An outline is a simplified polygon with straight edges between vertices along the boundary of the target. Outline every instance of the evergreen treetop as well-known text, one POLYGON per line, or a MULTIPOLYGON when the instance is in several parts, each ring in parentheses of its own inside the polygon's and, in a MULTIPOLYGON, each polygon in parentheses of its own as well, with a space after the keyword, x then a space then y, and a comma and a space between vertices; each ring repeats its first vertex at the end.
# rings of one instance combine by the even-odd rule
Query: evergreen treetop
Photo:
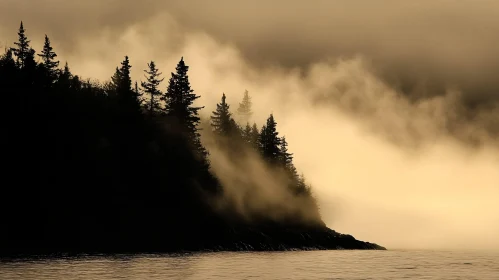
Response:
POLYGON ((161 100, 165 102, 165 110, 167 115, 175 119, 178 123, 180 128, 189 141, 198 157, 203 161, 208 162, 207 157, 208 153, 201 143, 198 125, 200 122, 199 111, 205 106, 198 107, 193 105, 194 101, 198 99, 201 96, 196 95, 191 88, 188 75, 189 66, 186 65, 182 56, 176 67, 176 72, 171 74, 166 92, 162 96, 161 100))
POLYGON ((141 109, 141 105, 140 94, 132 89, 132 85, 131 74, 130 70, 132 66, 130 64, 128 56, 125 56, 124 60, 121 63, 121 67, 117 67, 115 72, 111 79, 111 90, 115 92, 112 93, 117 97, 120 104, 120 110, 126 115, 131 116, 140 114, 141 109))
POLYGON ((216 110, 212 112, 211 121, 211 125, 213 129, 216 134, 221 135, 228 136, 232 132, 234 124, 229 109, 230 106, 226 103, 226 95, 223 93, 220 103, 216 104, 216 110))
POLYGON ((251 127, 250 142, 251 146, 257 149, 259 148, 259 144, 260 132, 256 124, 257 123, 253 123, 253 126, 251 127))
POLYGON ((19 68, 24 68, 32 52, 32 48, 30 46, 30 42, 31 42, 27 37, 25 33, 26 30, 24 28, 22 20, 18 31, 18 41, 13 43, 18 47, 12 49, 14 53, 14 54, 17 58, 16 62, 19 68))
POLYGON ((180 122, 191 132, 199 131, 198 130, 197 126, 200 122, 199 112, 204 106, 199 107, 193 106, 194 101, 198 99, 201 96, 196 95, 191 88, 188 75, 187 73, 189 68, 185 63, 182 57, 176 67, 176 72, 171 74, 167 90, 163 95, 162 100, 165 101, 165 108, 168 114, 169 115, 176 118, 180 122))
POLYGON ((251 144, 251 135, 252 129, 248 121, 246 124, 246 125, 242 131, 242 135, 244 140, 247 144, 251 144))
POLYGON ((253 113, 252 110, 252 102, 248 90, 245 90, 242 101, 239 105, 237 112, 240 117, 243 121, 243 122, 247 122, 250 120, 253 113))
POLYGON ((47 71, 49 73, 47 73, 52 83, 56 80, 59 71, 57 67, 59 66, 59 61, 56 61, 57 54, 53 51, 53 47, 51 45, 49 37, 45 34, 45 39, 43 49, 41 53, 37 55, 42 58, 42 64, 47 71))
MULTIPOLYGON (((146 106, 148 112, 150 116, 161 109, 159 103, 159 96, 163 93, 159 89, 159 85, 165 78, 159 78, 162 73, 160 73, 155 64, 153 60, 151 62, 147 64, 149 69, 143 71, 148 75, 145 75, 146 79, 146 82, 141 82, 141 86, 144 92, 149 95, 149 101, 146 106)), ((135 90, 138 91, 138 88, 135 90)))
POLYGON ((280 145, 279 158, 279 164, 284 170, 287 174, 291 181, 296 183, 298 179, 298 174, 296 169, 293 163, 293 154, 288 152, 288 144, 284 135, 283 137, 281 137, 280 145))
POLYGON ((280 139, 280 146, 279 159, 279 163, 284 167, 288 168, 290 164, 292 166, 293 154, 288 152, 288 144, 284 135, 280 139))
POLYGON ((260 136, 260 145, 262 154, 264 158, 273 164, 277 163, 279 158, 280 152, 280 148, 281 140, 278 136, 278 133, 276 127, 277 124, 272 113, 269 117, 266 123, 262 128, 260 136))
POLYGON ((65 62, 65 65, 58 78, 57 84, 58 84, 64 87, 65 86, 69 86, 71 78, 72 78, 72 74, 70 70, 67 62, 65 62))
POLYGON ((132 66, 130 64, 128 56, 125 56, 125 58, 121 63, 121 67, 119 68, 117 67, 114 75, 112 78, 112 80, 115 86, 117 92, 125 94, 132 90, 132 83, 130 73, 131 75, 130 70, 132 66))

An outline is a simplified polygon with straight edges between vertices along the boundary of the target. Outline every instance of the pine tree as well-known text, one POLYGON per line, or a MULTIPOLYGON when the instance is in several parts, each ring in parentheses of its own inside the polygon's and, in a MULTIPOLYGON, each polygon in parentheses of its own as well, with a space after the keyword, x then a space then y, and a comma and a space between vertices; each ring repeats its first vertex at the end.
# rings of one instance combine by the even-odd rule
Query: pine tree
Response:
POLYGON ((283 169, 286 173, 287 176, 291 183, 292 188, 296 188, 296 187, 299 183, 299 177, 296 169, 293 163, 293 154, 288 152, 288 144, 284 135, 281 139, 279 157, 279 164, 283 169))
POLYGON ((251 128, 250 140, 250 144, 255 150, 259 149, 259 146, 260 132, 256 124, 255 122, 251 128))
POLYGON ((69 79, 72 75, 72 74, 69 67, 68 63, 66 62, 63 70, 60 77, 67 77, 69 79))
POLYGON ((241 127, 239 125, 234 119, 235 118, 230 118, 230 136, 232 137, 240 143, 241 140, 243 140, 242 135, 243 135, 243 131, 241 127))
POLYGON ((251 147, 257 150, 259 150, 259 143, 260 133, 255 122, 252 126, 251 126, 248 121, 246 125, 241 131, 241 136, 245 143, 246 143, 251 147))
POLYGON ((272 113, 267 120, 266 124, 262 128, 260 136, 260 146, 261 152, 263 156, 269 163, 274 164, 278 163, 280 152, 280 145, 281 139, 278 137, 278 133, 276 129, 277 124, 274 118, 272 113))
POLYGON ((280 138, 279 155, 279 163, 283 168, 291 173, 296 172, 296 170, 293 164, 293 154, 288 152, 288 144, 286 140, 285 136, 284 136, 280 138))
POLYGON ((32 58, 34 62, 34 57, 30 57, 34 51, 30 46, 30 41, 25 34, 26 29, 25 31, 22 20, 20 26, 18 33, 18 42, 14 42, 14 44, 18 47, 16 48, 12 48, 12 50, 17 58, 16 62, 18 67, 22 69, 26 66, 30 59, 32 58))
POLYGON ((296 180, 294 193, 297 195, 306 196, 311 197, 312 193, 311 192, 311 187, 307 184, 304 176, 303 173, 299 175, 297 180, 296 180))
POLYGON ((57 54, 53 51, 53 47, 51 45, 50 40, 46 34, 43 49, 41 53, 37 55, 42 58, 43 66, 47 72, 48 78, 49 78, 51 83, 55 82, 59 71, 57 67, 59 66, 59 61, 56 61, 57 54))
POLYGON ((146 106, 149 116, 152 117, 155 112, 160 110, 159 100, 159 96, 162 94, 158 87, 160 83, 165 79, 158 77, 163 73, 160 73, 155 64, 152 60, 148 65, 149 69, 143 71, 147 74, 146 78, 146 82, 141 82, 141 86, 144 92, 149 95, 149 101, 146 106))
POLYGON ((189 68, 185 63, 182 57, 176 67, 176 72, 171 74, 167 90, 162 97, 161 100, 165 102, 165 111, 168 116, 174 118, 178 123, 180 128, 183 132, 192 146, 196 154, 202 161, 207 163, 208 161, 207 157, 208 153, 201 143, 198 125, 200 122, 199 111, 205 106, 197 107, 192 104, 201 96, 196 95, 191 88, 187 73, 189 68))
POLYGON ((243 139, 247 144, 251 144, 252 129, 248 121, 246 124, 246 125, 242 131, 242 135, 243 139))
POLYGON ((228 136, 233 132, 234 127, 235 123, 233 122, 229 108, 230 107, 226 102, 226 96, 227 95, 223 94, 220 103, 216 104, 216 110, 212 112, 211 121, 211 125, 215 133, 219 135, 228 136))
POLYGON ((70 89, 73 90, 78 90, 84 87, 85 86, 85 82, 81 81, 78 75, 73 75, 69 67, 67 62, 66 62, 64 67, 61 72, 61 70, 59 70, 59 74, 55 83, 55 87, 62 91, 70 89))
POLYGON ((252 105, 251 98, 248 93, 247 89, 244 93, 243 99, 241 103, 239 103, 239 106, 237 110, 237 113, 240 119, 244 122, 249 122, 253 113, 252 112, 252 105))
POLYGON ((129 94, 130 91, 132 91, 132 83, 130 74, 130 70, 132 66, 130 65, 128 56, 125 56, 125 58, 121 63, 121 67, 119 68, 117 67, 114 75, 112 78, 112 83, 113 81, 115 87, 118 94, 122 94, 124 95, 129 94))
POLYGON ((125 59, 121 62, 121 66, 119 69, 117 66, 115 73, 112 78, 111 88, 118 99, 120 106, 120 110, 125 114, 130 116, 140 114, 141 108, 141 103, 139 93, 132 89, 132 82, 130 72, 131 67, 128 56, 125 56, 125 59))
POLYGON ((119 67, 116 67, 115 71, 108 86, 110 91, 113 91, 112 95, 116 95, 119 83, 120 83, 121 75, 119 67))
POLYGON ((66 62, 64 67, 62 71, 61 71, 56 83, 58 87, 63 88, 65 89, 70 87, 70 82, 73 75, 72 74, 70 70, 67 62, 66 62))

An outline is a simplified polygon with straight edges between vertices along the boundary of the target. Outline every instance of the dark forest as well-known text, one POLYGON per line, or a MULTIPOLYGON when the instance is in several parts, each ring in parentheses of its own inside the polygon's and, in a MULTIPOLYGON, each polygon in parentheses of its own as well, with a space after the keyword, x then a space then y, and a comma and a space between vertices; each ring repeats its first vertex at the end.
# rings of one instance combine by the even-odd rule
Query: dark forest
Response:
POLYGON ((333 249, 338 248, 362 249, 381 248, 374 244, 358 241, 349 235, 343 235, 327 228, 320 218, 319 210, 310 186, 296 169, 285 137, 279 134, 276 120, 271 113, 263 127, 246 121, 251 114, 251 94, 245 91, 237 109, 231 110, 224 93, 209 120, 201 120, 199 113, 204 108, 195 104, 200 95, 191 88, 186 61, 181 57, 171 75, 163 75, 153 61, 145 65, 131 65, 127 56, 119 62, 109 82, 95 82, 72 73, 67 63, 60 63, 47 35, 42 51, 34 51, 22 23, 18 31, 19 39, 0 57, 0 88, 2 99, 2 167, 3 183, 1 189, 0 218, 3 224, 0 233, 0 250, 2 255, 25 254, 145 252, 160 252, 206 250, 281 250, 291 248, 333 249), (235 165, 249 153, 257 154, 265 163, 268 169, 282 175, 285 189, 290 196, 300 198, 300 211, 311 212, 316 219, 303 219, 299 213, 288 212, 277 219, 263 211, 248 216, 231 209, 230 203, 219 206, 224 197, 224 186, 211 170, 210 153, 201 140, 202 135, 209 135, 228 154, 235 165), (139 71, 145 74, 143 81, 132 81, 130 71, 139 71))

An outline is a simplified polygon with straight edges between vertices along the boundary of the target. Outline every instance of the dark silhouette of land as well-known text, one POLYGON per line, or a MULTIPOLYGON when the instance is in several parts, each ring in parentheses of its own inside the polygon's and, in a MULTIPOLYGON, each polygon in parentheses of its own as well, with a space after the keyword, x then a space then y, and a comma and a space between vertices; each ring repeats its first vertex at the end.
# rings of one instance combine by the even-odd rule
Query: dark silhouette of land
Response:
MULTIPOLYGON (((327 228, 321 220, 306 222, 290 214, 277 221, 261 213, 249 220, 232 211, 216 211, 211 203, 224 195, 224 188, 217 177, 210 171, 209 152, 201 143, 199 108, 192 104, 199 97, 191 88, 188 77, 189 68, 182 58, 169 78, 166 90, 159 87, 163 77, 153 61, 147 65, 146 80, 139 84, 130 78, 131 66, 127 56, 115 70, 110 82, 102 84, 83 79, 72 73, 67 63, 61 67, 46 35, 43 51, 37 52, 30 47, 30 42, 21 23, 18 41, 0 57, 0 82, 2 122, 0 217, 0 255, 72 253, 123 253, 222 250, 349 249, 385 249, 377 245, 360 241, 327 228)), ((304 206, 320 215, 310 188, 294 167, 292 154, 287 150, 287 140, 278 134, 276 121, 271 114, 262 129, 248 122, 241 125, 235 122, 224 95, 211 117, 212 134, 233 154, 235 162, 243 149, 256 151, 268 165, 286 175, 286 188, 293 196, 303 198, 304 206)), ((242 119, 251 117, 251 99, 247 91, 236 112, 242 119)))

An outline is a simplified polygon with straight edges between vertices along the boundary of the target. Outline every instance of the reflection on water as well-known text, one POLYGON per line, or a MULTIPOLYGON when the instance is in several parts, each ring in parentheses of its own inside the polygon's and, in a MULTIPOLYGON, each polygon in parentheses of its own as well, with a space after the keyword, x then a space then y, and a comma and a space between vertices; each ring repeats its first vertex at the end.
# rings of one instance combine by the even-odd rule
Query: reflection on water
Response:
POLYGON ((174 255, 155 255, 69 258, 28 260, 5 260, 0 263, 0 279, 25 280, 79 279, 85 280, 120 279, 140 280, 149 279, 271 279, 443 279, 451 279, 499 279, 499 254, 470 252, 404 251, 308 251, 303 252, 241 253, 209 253, 174 255))

